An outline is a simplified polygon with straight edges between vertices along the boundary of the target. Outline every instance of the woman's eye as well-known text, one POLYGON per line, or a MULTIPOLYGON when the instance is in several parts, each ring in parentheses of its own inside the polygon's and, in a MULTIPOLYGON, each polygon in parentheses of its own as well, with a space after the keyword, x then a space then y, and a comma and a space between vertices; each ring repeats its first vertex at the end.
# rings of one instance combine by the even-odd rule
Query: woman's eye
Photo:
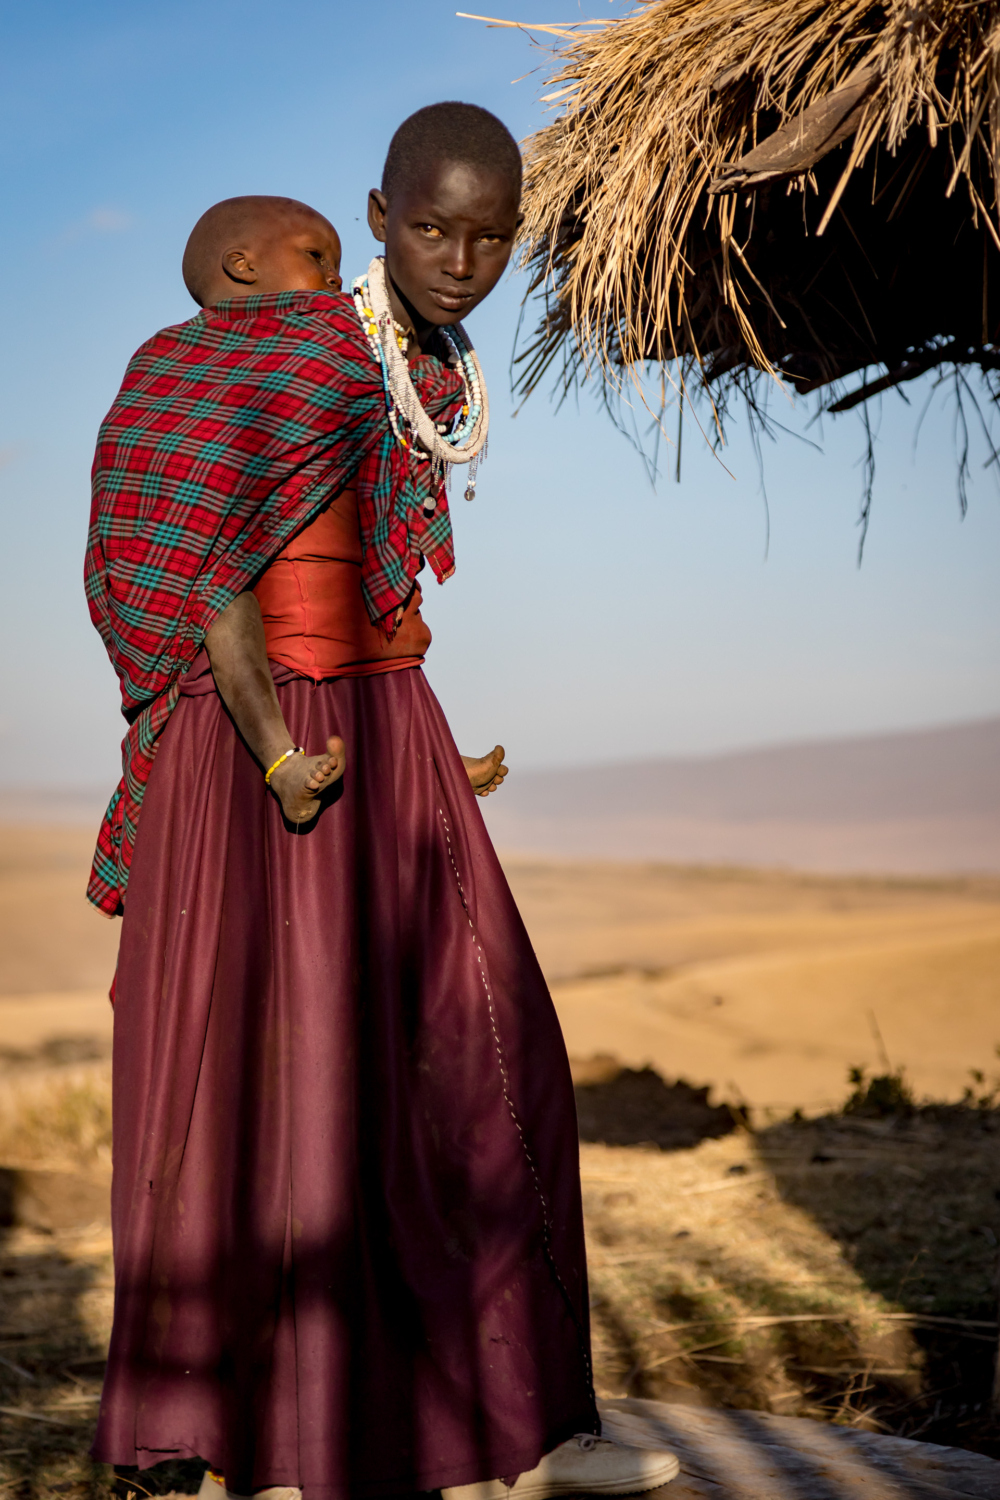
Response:
POLYGON ((428 224, 418 226, 422 232, 433 237, 441 237, 441 230, 436 226, 428 224))

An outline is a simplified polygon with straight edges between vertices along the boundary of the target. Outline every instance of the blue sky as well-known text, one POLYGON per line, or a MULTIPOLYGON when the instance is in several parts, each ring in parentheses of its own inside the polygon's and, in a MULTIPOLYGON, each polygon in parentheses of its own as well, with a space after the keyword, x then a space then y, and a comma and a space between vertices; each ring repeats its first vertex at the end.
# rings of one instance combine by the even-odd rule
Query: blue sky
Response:
MULTIPOLYGON (((856 416, 826 421, 820 453, 789 435, 765 449, 770 549, 756 461, 739 422, 732 427, 727 473, 687 429, 682 480, 649 487, 641 462, 588 396, 560 410, 537 394, 514 419, 507 371, 523 281, 513 276, 470 323, 490 384, 495 425, 475 504, 454 500, 459 573, 444 589, 429 588, 425 612, 436 635, 427 671, 466 750, 503 740, 515 767, 606 761, 954 721, 998 713, 1000 498, 978 452, 965 521, 955 499, 952 413, 942 392, 933 398, 915 450, 914 421, 927 392, 910 385, 911 406, 887 399, 881 415, 875 506, 863 567, 856 566, 862 432, 856 416)), ((37 0, 0 16, 0 154, 4 215, 0 366, 0 489, 5 545, 0 556, 0 620, 5 646, 0 731, 0 783, 113 783, 120 735, 116 683, 87 617, 80 580, 93 438, 132 351, 151 331, 194 313, 179 274, 190 225, 216 199, 246 192, 293 194, 321 208, 342 231, 347 272, 363 270, 373 250, 363 214, 393 128, 411 110, 439 98, 465 98, 493 108, 521 138, 543 121, 538 74, 510 82, 545 62, 523 36, 461 20, 440 0, 366 0, 365 5, 169 0, 37 0)), ((572 0, 529 6, 510 0, 499 13, 524 20, 566 20, 580 14, 572 0)), ((789 427, 804 431, 811 407, 786 413, 789 427)))

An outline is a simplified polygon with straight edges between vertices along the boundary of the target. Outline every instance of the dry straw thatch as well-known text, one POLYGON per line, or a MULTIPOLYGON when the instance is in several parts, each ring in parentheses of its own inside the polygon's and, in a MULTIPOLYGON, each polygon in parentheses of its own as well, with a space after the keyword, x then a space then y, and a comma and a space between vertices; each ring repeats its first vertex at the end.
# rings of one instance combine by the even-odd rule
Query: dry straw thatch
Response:
POLYGON ((656 361, 682 389, 710 394, 718 409, 735 389, 756 405, 760 372, 777 373, 798 392, 825 390, 831 409, 843 409, 939 365, 1000 370, 1000 4, 937 0, 649 0, 623 19, 527 29, 559 38, 547 99, 558 117, 527 142, 523 257, 546 311, 519 355, 518 387, 527 393, 552 370, 567 385, 597 370, 610 388, 656 361))

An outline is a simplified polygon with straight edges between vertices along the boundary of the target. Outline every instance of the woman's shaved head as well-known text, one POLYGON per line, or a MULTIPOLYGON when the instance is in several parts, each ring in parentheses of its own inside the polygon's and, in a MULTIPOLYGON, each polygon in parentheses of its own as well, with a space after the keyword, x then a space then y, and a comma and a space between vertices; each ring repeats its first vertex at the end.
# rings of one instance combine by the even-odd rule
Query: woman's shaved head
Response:
POLYGON ((197 222, 186 245, 182 266, 184 282, 194 300, 204 307, 234 297, 294 290, 340 291, 340 242, 335 229, 320 213, 295 199, 275 196, 249 195, 224 200, 210 208, 197 222))
POLYGON ((433 163, 459 163, 503 176, 516 200, 520 199, 522 183, 522 158, 517 143, 505 125, 494 114, 479 106, 458 101, 444 101, 421 108, 404 120, 392 137, 383 169, 381 191, 389 200, 403 187, 411 183, 433 163))

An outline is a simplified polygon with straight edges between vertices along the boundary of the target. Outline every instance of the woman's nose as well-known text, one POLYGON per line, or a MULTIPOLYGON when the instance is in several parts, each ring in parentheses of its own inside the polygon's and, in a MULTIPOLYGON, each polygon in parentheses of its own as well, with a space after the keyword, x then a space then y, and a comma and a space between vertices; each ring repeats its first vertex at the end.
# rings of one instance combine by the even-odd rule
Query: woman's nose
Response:
POLYGON ((456 240, 450 243, 449 252, 445 261, 444 270, 456 280, 462 280, 469 279, 473 273, 473 264, 472 247, 464 241, 456 240))

